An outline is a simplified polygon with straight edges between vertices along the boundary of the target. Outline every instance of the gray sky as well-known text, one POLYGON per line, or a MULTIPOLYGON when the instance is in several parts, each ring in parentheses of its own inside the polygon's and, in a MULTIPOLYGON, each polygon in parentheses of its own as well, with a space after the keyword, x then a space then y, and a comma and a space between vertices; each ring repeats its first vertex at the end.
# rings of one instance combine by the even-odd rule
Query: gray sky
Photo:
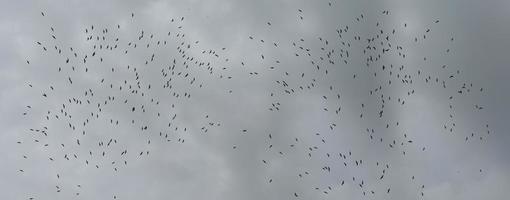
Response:
POLYGON ((133 199, 464 199, 506 199, 505 188, 510 188, 509 134, 505 127, 509 119, 510 87, 504 81, 510 78, 508 61, 510 2, 502 0, 407 1, 310 1, 264 0, 258 1, 183 1, 2 1, 0 11, 0 124, 3 129, 0 133, 0 199, 133 199))

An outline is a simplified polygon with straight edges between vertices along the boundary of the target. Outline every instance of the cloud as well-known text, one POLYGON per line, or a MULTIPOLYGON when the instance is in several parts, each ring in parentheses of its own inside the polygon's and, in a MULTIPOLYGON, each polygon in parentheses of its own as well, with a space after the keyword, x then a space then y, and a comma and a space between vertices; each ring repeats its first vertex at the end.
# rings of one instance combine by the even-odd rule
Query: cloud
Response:
POLYGON ((510 137, 505 132, 509 95, 505 81, 508 75, 505 37, 510 31, 505 25, 504 2, 419 2, 415 1, 353 2, 235 1, 215 0, 211 1, 115 1, 18 2, 11 3, 2 9, 0 25, 0 56, 2 63, 0 70, 0 123, 4 130, 0 136, 0 157, 5 165, 0 168, 0 199, 69 199, 78 195, 83 199, 164 199, 293 199, 295 192, 302 199, 374 198, 403 199, 417 198, 424 192, 424 199, 460 199, 505 198, 504 186, 509 186, 509 161, 505 155, 510 137), (367 45, 378 49, 404 47, 401 51, 394 50, 377 58, 378 51, 368 49, 367 45), (368 55, 377 60, 366 66, 368 55), (483 110, 474 109, 475 104, 484 106, 483 110), (376 42, 366 43, 372 37, 376 42))

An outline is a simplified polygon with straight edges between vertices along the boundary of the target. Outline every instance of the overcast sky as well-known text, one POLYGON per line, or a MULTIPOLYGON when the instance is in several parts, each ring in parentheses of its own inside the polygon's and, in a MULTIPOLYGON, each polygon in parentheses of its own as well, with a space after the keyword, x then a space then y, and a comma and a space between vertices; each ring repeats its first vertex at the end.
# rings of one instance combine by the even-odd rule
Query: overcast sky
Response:
POLYGON ((411 1, 407 0, 361 1, 224 0, 190 1, 2 1, 0 8, 0 199, 336 199, 508 199, 506 188, 510 188, 510 134, 505 127, 510 120, 509 54, 510 38, 510 1, 500 0, 411 1))

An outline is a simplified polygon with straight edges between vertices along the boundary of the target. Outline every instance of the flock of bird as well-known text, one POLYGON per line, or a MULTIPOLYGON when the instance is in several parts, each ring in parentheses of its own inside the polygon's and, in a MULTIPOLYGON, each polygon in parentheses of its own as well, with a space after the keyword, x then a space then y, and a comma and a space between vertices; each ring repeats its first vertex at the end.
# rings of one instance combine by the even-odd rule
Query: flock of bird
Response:
MULTIPOLYGON (((436 92, 448 115, 437 117, 445 121, 434 126, 441 127, 447 135, 469 143, 473 141, 482 143, 491 134, 489 124, 481 123, 478 129, 468 133, 457 131, 460 118, 455 114, 464 107, 456 105, 462 99, 467 99, 474 95, 483 95, 484 89, 471 82, 463 80, 460 68, 441 63, 440 57, 447 57, 453 52, 454 36, 440 38, 442 47, 427 55, 416 55, 410 50, 424 45, 433 40, 430 35, 441 22, 436 19, 431 20, 418 35, 406 34, 411 24, 403 23, 397 26, 387 25, 381 21, 367 19, 366 15, 360 14, 346 25, 341 25, 321 35, 276 41, 253 34, 245 36, 250 45, 264 47, 265 51, 251 53, 252 58, 233 57, 227 48, 213 49, 202 48, 200 41, 190 39, 184 27, 185 17, 169 18, 166 32, 150 32, 141 27, 129 29, 119 24, 105 27, 90 25, 83 28, 80 44, 71 44, 59 36, 59 27, 48 26, 48 34, 34 45, 41 55, 40 59, 27 58, 26 64, 50 71, 55 75, 42 83, 27 81, 26 86, 43 103, 41 108, 27 104, 22 113, 27 119, 36 119, 37 123, 26 129, 28 133, 19 139, 18 144, 41 147, 48 157, 44 165, 56 165, 61 162, 73 162, 83 166, 116 173, 130 167, 130 163, 151 156, 152 145, 186 145, 189 141, 220 129, 227 133, 214 134, 257 134, 262 142, 252 141, 265 148, 266 157, 252 164, 269 168, 275 161, 286 162, 291 158, 303 161, 324 163, 321 168, 295 169, 296 179, 317 178, 303 183, 309 191, 297 190, 288 194, 289 199, 303 199, 304 195, 316 192, 325 197, 347 185, 363 199, 388 199, 393 190, 391 183, 384 182, 386 177, 396 175, 389 160, 377 160, 377 154, 372 158, 363 157, 353 149, 331 148, 342 135, 361 135, 363 144, 382 154, 396 154, 404 160, 411 150, 417 156, 429 148, 426 143, 421 141, 396 114, 401 110, 410 109, 415 96, 436 92), (309 95, 310 104, 319 104, 316 110, 323 117, 320 122, 308 124, 315 130, 305 137, 268 129, 255 130, 248 128, 231 130, 231 122, 218 118, 216 114, 203 111, 192 118, 201 120, 203 125, 186 125, 186 117, 177 109, 184 104, 195 102, 195 94, 214 89, 226 98, 231 98, 237 90, 249 90, 233 86, 221 87, 232 82, 255 81, 262 75, 271 75, 272 87, 265 92, 271 103, 253 109, 262 110, 264 116, 281 116, 281 112, 292 112, 291 102, 309 95), (365 126, 355 133, 346 133, 340 128, 347 118, 365 126), (272 55, 268 49, 290 49, 286 58, 272 55), (369 170, 373 173, 361 175, 352 172, 358 170, 369 170), (291 142, 288 146, 280 145, 275 140, 291 142), (332 177, 336 181, 320 182, 325 177, 332 177), (58 64, 43 64, 43 59, 51 60, 58 64), (137 141, 126 141, 126 137, 136 137, 137 141), (293 67, 291 63, 299 63, 305 67, 293 67), (349 97, 351 91, 358 92, 356 97, 349 97), (163 53, 175 49, 175 55, 163 53), (369 32, 356 27, 368 27, 369 32)), ((63 181, 55 187, 55 193, 65 193, 67 188, 77 187, 72 194, 79 198, 85 186, 80 183, 68 185, 63 181)), ((416 184, 416 198, 426 196, 423 177, 411 176, 406 184, 416 184)), ((239 151, 243 146, 243 137, 239 137, 229 147, 229 151, 239 151)), ((272 173, 261 184, 276 184, 282 177, 272 173)), ((306 9, 296 9, 297 21, 306 21, 306 9)), ((468 110, 474 114, 483 110, 484 105, 475 103, 468 110)), ((20 165, 18 174, 23 175, 29 166, 20 165)), ((376 14, 382 18, 389 16, 390 12, 386 10, 376 14)), ((125 17, 133 22, 137 17, 134 12, 125 17)), ((57 171, 54 176, 60 181, 65 175, 57 171)), ((263 26, 274 27, 277 23, 265 22, 263 26)), ((29 159, 36 156, 23 153, 23 159, 29 159)), ((122 199, 122 194, 113 194, 112 199, 122 199)), ((27 198, 38 199, 37 194, 30 194, 27 198)), ((40 17, 48 17, 42 11, 40 17)))

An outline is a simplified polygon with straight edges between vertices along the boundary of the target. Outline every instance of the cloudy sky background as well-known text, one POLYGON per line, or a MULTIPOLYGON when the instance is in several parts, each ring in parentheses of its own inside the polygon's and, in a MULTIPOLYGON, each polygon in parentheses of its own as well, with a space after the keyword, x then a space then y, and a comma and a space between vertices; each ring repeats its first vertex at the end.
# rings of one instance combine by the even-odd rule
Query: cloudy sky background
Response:
MULTIPOLYGON (((353 176, 363 179, 376 194, 373 199, 416 199, 422 190, 425 194, 424 199, 504 199, 509 197, 504 188, 510 188, 510 136, 506 127, 510 118, 510 87, 507 82, 510 77, 508 50, 510 43, 510 2, 502 0, 476 1, 330 1, 313 1, 267 0, 261 1, 180 1, 1 1, 0 12, 0 126, 0 199, 69 199, 79 192, 81 199, 143 199, 293 199, 294 191, 304 199, 362 199, 359 187, 350 181, 353 176), (471 83, 485 91, 456 99, 456 134, 444 133, 442 127, 448 116, 447 93, 439 88, 415 87, 417 94, 406 100, 407 107, 390 107, 387 112, 392 121, 381 122, 374 118, 360 119, 360 102, 369 105, 367 113, 376 113, 379 104, 366 100, 368 90, 378 86, 378 80, 361 76, 357 83, 352 81, 352 73, 361 73, 349 67, 330 70, 332 75, 317 80, 320 88, 290 96, 280 95, 277 101, 283 105, 278 113, 266 110, 276 101, 268 94, 281 92, 275 82, 288 72, 295 76, 304 71, 312 75, 307 58, 295 58, 291 43, 303 37, 308 47, 320 48, 317 37, 334 38, 336 29, 348 25, 352 30, 370 35, 377 31, 373 25, 381 21, 385 27, 401 27, 404 22, 410 27, 399 35, 403 44, 427 28, 433 29, 429 39, 421 46, 405 47, 410 57, 406 64, 410 68, 423 65, 429 74, 441 74, 440 66, 445 63, 455 71, 460 70, 459 83, 471 83), (63 58, 53 54, 44 55, 34 41, 51 42, 50 27, 54 27, 61 46, 66 50, 71 46, 81 53, 90 55, 91 45, 85 41, 84 29, 92 25, 98 30, 106 27, 125 43, 136 39, 143 28, 145 36, 164 37, 168 31, 177 32, 180 25, 188 43, 200 41, 188 54, 204 60, 211 60, 216 67, 213 76, 201 68, 193 71, 203 88, 189 88, 186 81, 174 86, 180 91, 193 91, 190 100, 175 100, 157 85, 160 71, 141 66, 153 52, 142 50, 142 44, 127 57, 121 53, 104 54, 105 64, 84 76, 73 75, 76 87, 83 85, 83 90, 71 90, 65 86, 67 77, 57 73, 56 66, 65 66, 63 58), (58 110, 67 98, 79 95, 103 78, 112 83, 118 83, 133 77, 125 65, 140 66, 143 81, 150 83, 156 88, 148 93, 159 99, 164 110, 159 110, 144 98, 132 97, 130 103, 137 106, 146 104, 148 113, 178 113, 177 126, 190 128, 187 133, 174 133, 171 144, 160 140, 156 133, 165 129, 167 122, 158 122, 155 116, 134 115, 122 106, 113 106, 103 111, 105 120, 95 122, 88 126, 87 137, 80 148, 72 146, 75 136, 62 125, 49 123, 42 118, 47 110, 58 110), (381 144, 368 142, 363 130, 397 122, 402 126, 376 132, 387 140, 391 138, 400 141, 404 132, 414 141, 404 157, 399 150, 389 150, 381 144), (111 147, 108 159, 90 158, 90 162, 101 164, 100 169, 77 162, 64 160, 59 145, 66 142, 66 152, 86 157, 90 150, 99 152, 97 141, 116 137, 120 145, 111 147), (329 85, 340 91, 343 112, 333 135, 328 129, 332 116, 324 114, 322 96, 329 92, 329 85), (325 158, 324 153, 350 152, 367 164, 358 168, 343 168, 343 162, 325 158), (51 135, 36 145, 29 129, 51 126, 51 135), (117 154, 127 148, 129 164, 115 173, 110 164, 111 160, 123 161, 117 154), (128 126, 131 120, 150 125, 149 136, 140 135, 139 126, 128 126), (375 162, 391 164, 383 181, 378 180, 381 168, 375 168, 375 162), (221 59, 201 54, 201 49, 214 49, 221 55, 221 59), (308 160, 307 148, 320 145, 319 153, 308 160), (484 140, 473 139, 466 143, 463 138, 473 132, 483 136, 484 140), (120 129, 101 122, 111 118, 121 121, 120 129), (204 134, 199 130, 209 122, 221 123, 204 134), (354 24, 355 18, 363 13, 366 19, 365 24, 354 24), (449 47, 453 53, 444 57, 437 55, 449 47), (328 164, 335 169, 326 174, 320 169, 328 164), (183 22, 168 23, 170 18, 185 17, 183 22), (335 188, 327 195, 321 192, 327 185, 335 188), (473 111, 473 104, 484 105, 483 111, 473 111), (304 20, 299 22, 297 9, 303 9, 304 20), (150 150, 150 156, 137 156, 141 150, 150 150), (29 116, 23 116, 27 105, 32 105, 29 116), (298 174, 308 170, 312 175, 299 178, 298 174), (422 62, 422 56, 430 56, 432 61, 422 62), (49 92, 47 85, 54 85, 57 91, 49 92), (48 92, 50 98, 42 99, 42 91, 48 92), (485 134, 485 124, 489 124, 490 135, 485 134), (180 137, 187 141, 181 144, 174 142, 180 137), (346 186, 338 186, 339 180, 346 180, 346 186), (390 16, 381 15, 382 10, 389 10, 390 16), (62 192, 56 193, 55 185, 62 187, 62 192), (272 42, 277 42, 280 48, 272 48, 272 42), (218 78, 220 73, 233 79, 218 78), (116 74, 110 72, 110 67, 116 67, 116 74), (259 60, 262 53, 267 57, 264 61, 259 60), (268 70, 269 66, 277 66, 277 70, 268 70), (40 143, 49 143, 51 147, 43 147, 40 143), (257 76, 248 75, 253 71, 259 72, 257 76), (274 152, 285 152, 283 158, 274 152), (451 36, 455 38, 454 43, 448 43, 451 36), (261 45, 260 38, 270 44, 261 45), (263 165, 262 159, 269 161, 269 165, 263 165), (384 194, 390 186, 393 192, 384 194), (274 135, 270 143, 268 133, 274 135), (177 108, 169 109, 174 102, 177 108), (48 157, 57 158, 53 163, 48 157), (30 81, 34 88, 26 86, 30 81), (123 28, 116 30, 117 23, 123 28)), ((166 66, 176 55, 176 41, 169 39, 169 46, 158 50, 153 66, 166 66)), ((97 97, 123 96, 98 87, 94 90, 97 97)), ((91 112, 73 106, 73 119, 87 116, 91 112)), ((390 94, 406 93, 408 89, 396 90, 390 94)), ((288 82, 299 84, 299 79, 289 78, 288 82)))

